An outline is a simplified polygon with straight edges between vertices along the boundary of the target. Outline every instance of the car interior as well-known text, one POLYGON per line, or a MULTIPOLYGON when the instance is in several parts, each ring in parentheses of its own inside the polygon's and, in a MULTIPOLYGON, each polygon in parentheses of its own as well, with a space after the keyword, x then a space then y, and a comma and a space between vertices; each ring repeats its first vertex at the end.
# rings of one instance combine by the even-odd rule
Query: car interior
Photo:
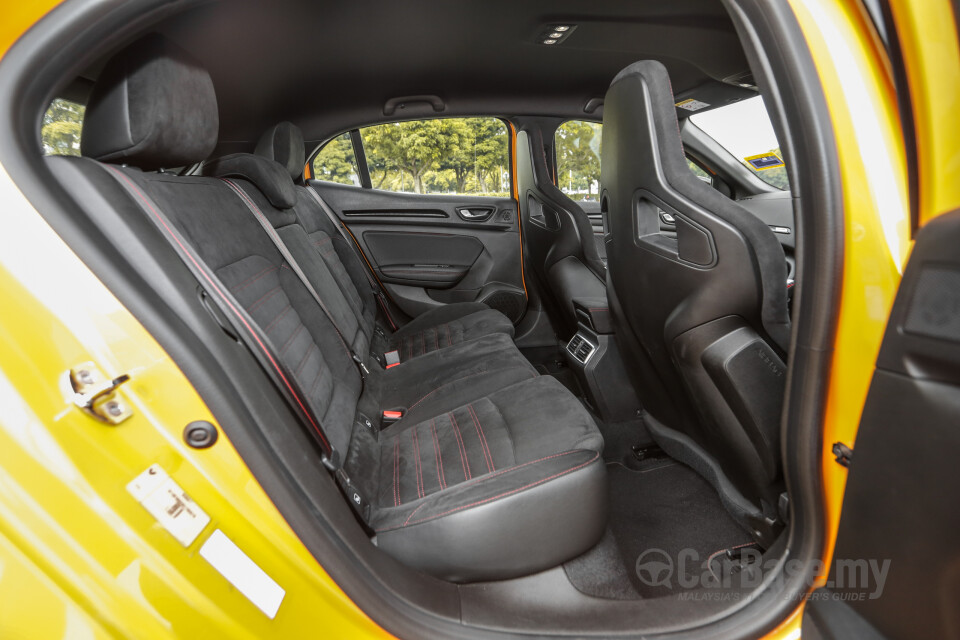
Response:
POLYGON ((780 117, 770 116, 779 141, 748 156, 719 142, 723 110, 778 101, 725 2, 594 2, 344 3, 178 2, 145 12, 49 79, 45 106, 67 104, 83 115, 75 145, 41 149, 42 113, 35 113, 37 147, 49 176, 144 284, 139 294, 159 300, 184 331, 203 325, 211 354, 227 348, 248 367, 225 367, 244 403, 281 402, 291 418, 257 425, 277 467, 302 486, 316 520, 292 525, 306 542, 310 526, 334 542, 314 555, 361 607, 372 592, 393 594, 395 606, 485 632, 577 634, 674 631, 728 615, 761 586, 733 584, 743 600, 698 598, 704 569, 718 580, 745 572, 745 551, 779 562, 788 552, 792 500, 785 473, 784 411, 801 259, 797 249, 795 171, 784 158, 791 143, 780 117), (650 549, 679 569, 666 585, 651 574, 650 549), (680 555, 692 549, 697 560, 680 569, 680 555))

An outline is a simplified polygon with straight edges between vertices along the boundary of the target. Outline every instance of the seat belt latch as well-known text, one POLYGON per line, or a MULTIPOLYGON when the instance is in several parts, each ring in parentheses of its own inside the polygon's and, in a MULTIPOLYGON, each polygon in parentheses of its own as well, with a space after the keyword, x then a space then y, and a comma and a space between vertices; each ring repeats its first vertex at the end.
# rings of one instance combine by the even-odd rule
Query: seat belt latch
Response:
POLYGON ((400 420, 403 416, 403 412, 398 410, 386 410, 382 412, 382 422, 384 426, 388 426, 400 420))
POLYGON ((384 353, 385 364, 385 368, 388 369, 400 365, 400 359, 398 350, 392 350, 384 353))

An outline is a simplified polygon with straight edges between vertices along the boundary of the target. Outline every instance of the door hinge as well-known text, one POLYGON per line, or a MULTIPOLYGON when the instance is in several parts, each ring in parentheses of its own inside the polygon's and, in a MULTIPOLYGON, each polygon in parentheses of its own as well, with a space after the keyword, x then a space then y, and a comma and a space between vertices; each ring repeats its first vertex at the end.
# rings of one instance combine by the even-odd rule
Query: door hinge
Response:
POLYGON ((70 369, 66 374, 72 394, 71 400, 73 404, 89 415, 108 424, 117 425, 133 415, 129 406, 116 392, 117 388, 130 379, 130 375, 124 374, 112 379, 106 378, 93 362, 86 362, 70 369))
POLYGON ((842 466, 849 467, 853 456, 853 450, 841 442, 837 442, 832 445, 832 452, 835 457, 835 461, 842 466))

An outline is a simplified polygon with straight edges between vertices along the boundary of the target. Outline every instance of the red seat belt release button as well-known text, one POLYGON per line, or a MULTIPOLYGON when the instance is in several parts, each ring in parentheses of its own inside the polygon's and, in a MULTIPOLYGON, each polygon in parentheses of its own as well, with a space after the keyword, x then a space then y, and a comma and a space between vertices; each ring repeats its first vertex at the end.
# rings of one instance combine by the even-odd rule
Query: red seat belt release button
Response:
POLYGON ((400 364, 400 358, 398 350, 394 350, 385 353, 384 356, 386 365, 385 366, 386 370, 400 364))
POLYGON ((389 425, 400 420, 403 416, 403 412, 396 410, 386 410, 382 412, 382 421, 384 425, 389 425))

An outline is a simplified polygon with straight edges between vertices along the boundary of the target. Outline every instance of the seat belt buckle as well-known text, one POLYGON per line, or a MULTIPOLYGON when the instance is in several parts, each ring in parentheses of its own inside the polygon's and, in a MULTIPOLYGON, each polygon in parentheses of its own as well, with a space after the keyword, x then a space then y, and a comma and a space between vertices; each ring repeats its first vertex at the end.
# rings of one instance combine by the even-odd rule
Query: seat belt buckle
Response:
POLYGON ((398 410, 384 410, 382 413, 382 423, 385 427, 390 425, 400 420, 403 416, 403 412, 398 410))
POLYGON ((385 368, 388 369, 400 365, 400 358, 398 350, 393 350, 384 353, 385 364, 385 368))

